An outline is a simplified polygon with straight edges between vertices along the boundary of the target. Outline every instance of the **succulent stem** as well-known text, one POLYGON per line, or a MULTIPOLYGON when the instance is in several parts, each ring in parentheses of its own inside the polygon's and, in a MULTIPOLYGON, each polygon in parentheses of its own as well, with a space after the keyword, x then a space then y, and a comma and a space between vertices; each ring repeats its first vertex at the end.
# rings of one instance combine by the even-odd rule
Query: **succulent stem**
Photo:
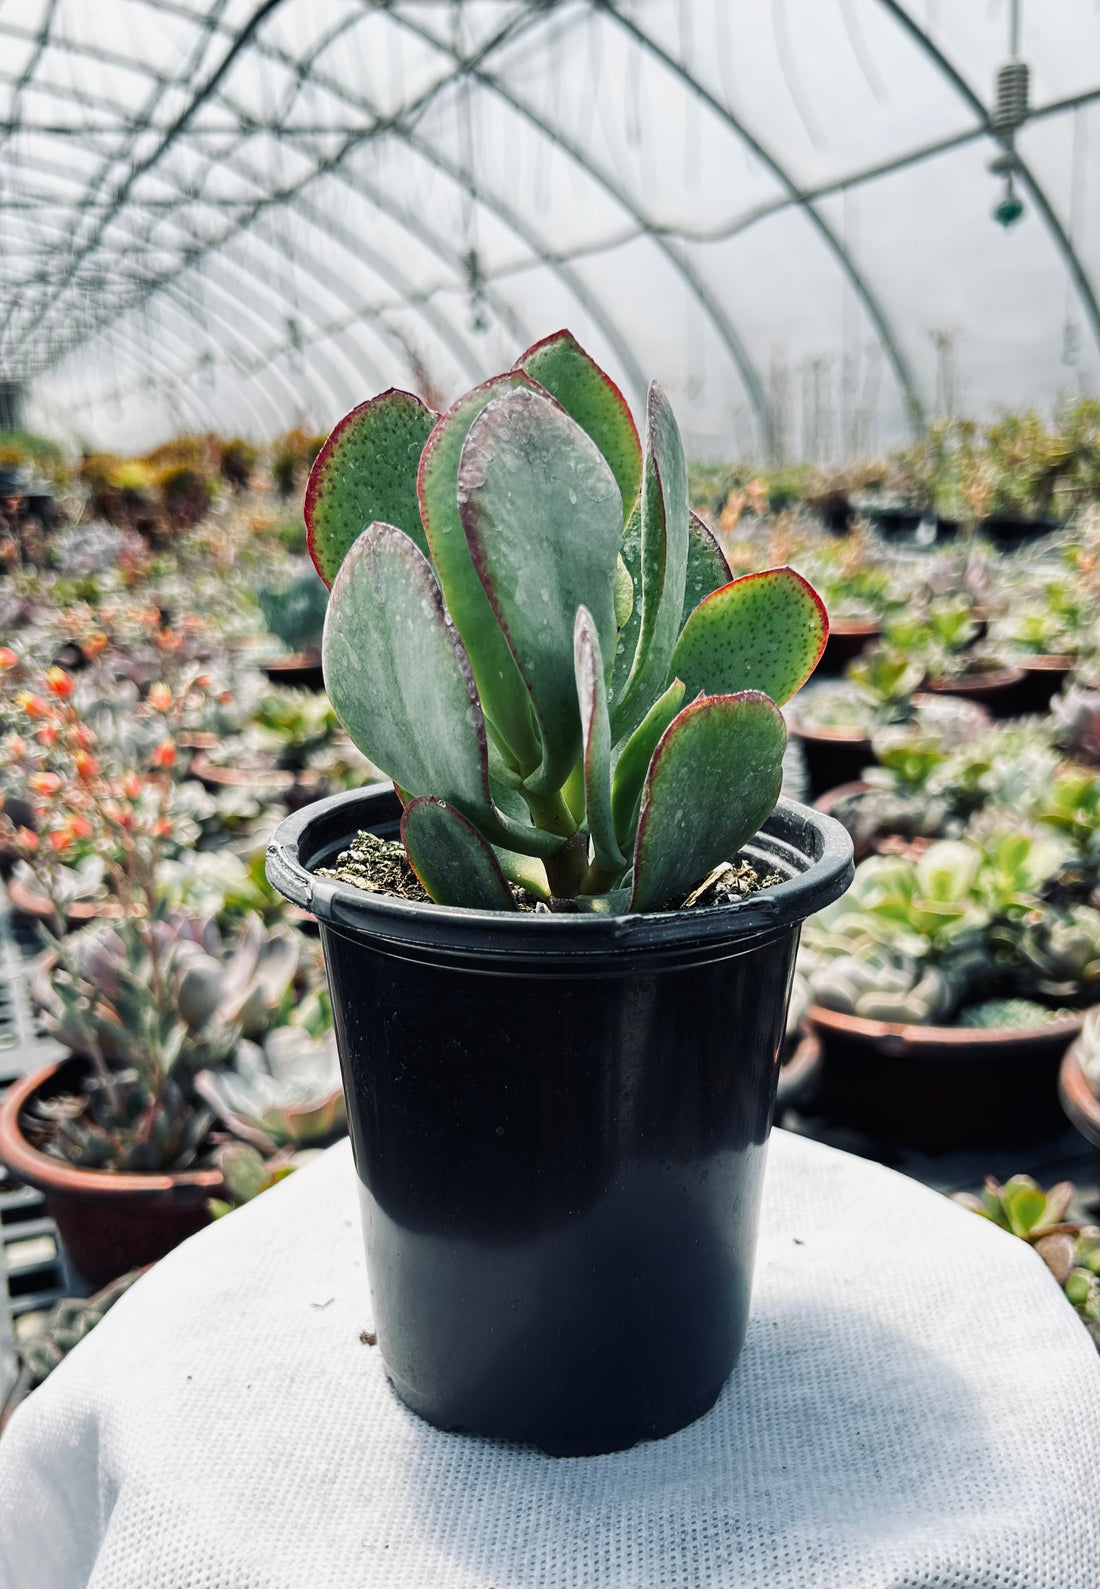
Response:
POLYGON ((522 793, 535 825, 544 831, 569 839, 576 833, 577 825, 560 790, 547 794, 537 794, 524 787, 522 793))
POLYGON ((557 852, 545 859, 544 865, 551 894, 557 899, 569 899, 577 894, 588 870, 588 847, 587 836, 576 831, 557 852))

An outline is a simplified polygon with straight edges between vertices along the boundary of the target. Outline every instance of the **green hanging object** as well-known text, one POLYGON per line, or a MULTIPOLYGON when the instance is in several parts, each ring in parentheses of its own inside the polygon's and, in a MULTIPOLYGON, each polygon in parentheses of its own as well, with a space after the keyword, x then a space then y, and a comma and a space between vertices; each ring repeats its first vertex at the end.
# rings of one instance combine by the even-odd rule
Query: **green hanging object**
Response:
POLYGON ((1022 218, 1025 208, 1023 203, 1017 195, 1010 180, 1006 187, 1004 195, 992 212, 993 217, 997 223, 1006 229, 1010 228, 1022 218))

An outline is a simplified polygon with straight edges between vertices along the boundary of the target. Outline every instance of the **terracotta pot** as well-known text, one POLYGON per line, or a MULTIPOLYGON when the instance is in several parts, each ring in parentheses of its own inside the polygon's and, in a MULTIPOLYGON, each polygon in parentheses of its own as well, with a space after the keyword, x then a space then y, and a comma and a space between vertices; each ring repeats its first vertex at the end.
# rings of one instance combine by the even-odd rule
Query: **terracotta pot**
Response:
MULTIPOLYGON (((54 918, 54 907, 48 897, 39 893, 21 879, 12 876, 7 886, 9 901, 13 912, 37 921, 50 922, 54 918)), ((67 927, 76 928, 96 919, 115 918, 122 914, 122 906, 117 899, 82 900, 77 898, 64 905, 64 916, 67 927)))
POLYGON ((790 1107, 800 1108, 814 1095, 819 1080, 822 1063, 822 1046, 818 1033, 805 1028, 793 1052, 782 1062, 778 1078, 774 1117, 778 1121, 783 1110, 790 1107))
POLYGON ((1015 695, 1025 676, 1021 667, 1005 667, 991 672, 955 678, 940 678, 928 680, 924 689, 935 694, 956 696, 980 704, 996 719, 1013 715, 1016 710, 1014 703, 1015 695))
POLYGON ((78 1091, 83 1062, 73 1056, 17 1079, 0 1104, 0 1158, 20 1181, 40 1189, 73 1265, 86 1282, 98 1287, 130 1270, 154 1262, 210 1221, 205 1200, 222 1195, 226 1187, 219 1169, 194 1169, 174 1173, 144 1174, 82 1169, 41 1152, 26 1141, 18 1117, 34 1095, 78 1091))
POLYGON ((320 693, 324 693, 324 683, 321 659, 317 652, 303 652, 280 657, 263 664, 262 671, 271 683, 283 686, 307 689, 320 693))
POLYGON ((208 790, 215 793, 226 789, 241 789, 258 792, 269 792, 273 797, 284 795, 295 782, 294 772, 274 767, 256 768, 236 766, 221 766, 214 763, 206 751, 200 750, 193 757, 190 770, 192 776, 198 778, 208 790))
POLYGON ((881 637, 881 628, 877 620, 846 619, 839 618, 831 621, 825 649, 816 671, 822 675, 835 675, 843 673, 846 665, 881 637))
POLYGON ((814 1005, 808 1018, 821 1035, 825 1053, 819 1101, 825 1116, 878 1138, 934 1153, 963 1148, 1013 1147, 1036 1143, 1054 1135, 1063 1127, 1057 1092, 1058 1068, 1067 1043, 1081 1030, 1083 1011, 1035 1028, 990 1029, 904 1025, 842 1014, 814 1005))
POLYGON ((1062 1059, 1058 1080, 1058 1091, 1063 1110, 1075 1127, 1093 1145, 1097 1179, 1100 1180, 1100 1100, 1080 1064, 1075 1051, 1075 1046, 1071 1045, 1062 1059))

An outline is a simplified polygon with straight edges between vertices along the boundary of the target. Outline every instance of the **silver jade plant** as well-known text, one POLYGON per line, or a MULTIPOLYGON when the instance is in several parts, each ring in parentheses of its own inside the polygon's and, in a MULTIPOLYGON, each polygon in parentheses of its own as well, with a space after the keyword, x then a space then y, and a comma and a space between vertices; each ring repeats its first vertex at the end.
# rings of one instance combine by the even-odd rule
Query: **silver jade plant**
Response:
POLYGON ((779 707, 807 680, 828 635, 825 608, 813 588, 789 567, 732 579, 719 546, 690 508, 684 451, 669 401, 655 383, 649 390, 644 448, 622 394, 566 331, 528 349, 513 369, 467 392, 440 419, 411 394, 392 389, 356 408, 337 426, 315 462, 304 503, 312 558, 331 592, 322 644, 329 698, 352 740, 394 782, 404 807, 401 835, 411 864, 433 901, 501 911, 516 908, 511 883, 563 910, 648 911, 674 907, 720 863, 734 859, 776 805, 786 733, 779 707))

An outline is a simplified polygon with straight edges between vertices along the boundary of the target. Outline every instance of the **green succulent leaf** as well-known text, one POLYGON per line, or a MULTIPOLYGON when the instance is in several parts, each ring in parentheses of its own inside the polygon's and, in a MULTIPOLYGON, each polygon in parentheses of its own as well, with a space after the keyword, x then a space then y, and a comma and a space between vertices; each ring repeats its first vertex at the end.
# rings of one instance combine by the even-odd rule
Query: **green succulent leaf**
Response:
POLYGON ((604 665, 597 631, 591 615, 582 605, 577 611, 574 632, 575 668, 576 684, 581 720, 585 807, 596 865, 604 872, 617 874, 629 864, 617 841, 612 816, 611 771, 611 745, 604 665))
POLYGON ((1042 1223, 1047 1201, 1044 1192, 1027 1176, 1019 1175, 1011 1178, 1002 1188, 1002 1201, 1011 1231, 1019 1237, 1024 1237, 1034 1228, 1042 1223))
POLYGON ((541 736, 543 760, 525 784, 536 795, 560 789, 579 752, 580 724, 573 664, 573 623, 579 605, 589 609, 604 652, 610 657, 615 643, 614 576, 621 531, 621 498, 613 474, 592 440, 549 396, 523 388, 495 398, 472 423, 463 446, 458 476, 458 503, 472 560, 529 692, 541 736))
POLYGON ((676 679, 658 699, 621 750, 615 769, 612 792, 612 812, 615 832, 620 845, 629 848, 634 831, 645 777, 658 742, 681 708, 686 694, 683 682, 676 679))
POLYGON ((324 676, 330 700, 353 743, 412 797, 431 793, 452 803, 469 816, 488 815, 490 804, 485 723, 464 646, 446 612, 436 578, 426 558, 398 527, 374 522, 363 532, 345 559, 332 590, 323 641, 324 676))
POLYGON ((688 553, 684 597, 679 627, 681 631, 691 614, 703 599, 730 582, 731 571, 719 544, 703 520, 693 510, 689 515, 688 553))
POLYGON ((403 811, 401 835, 409 860, 425 889, 437 904, 510 912, 517 907, 493 850, 473 825, 456 808, 428 795, 414 798, 403 811))
POLYGON ((642 473, 641 447, 637 430, 624 396, 608 375, 593 361, 566 329, 536 343, 516 361, 516 365, 553 396, 595 443, 609 465, 619 487, 624 516, 628 516, 638 496, 642 473))
POLYGON ((722 861, 733 860, 774 808, 781 786, 781 764, 786 741, 785 725, 776 704, 761 692, 747 691, 732 695, 702 697, 680 711, 658 745, 646 776, 634 853, 634 911, 655 910, 674 905, 722 861))
POLYGON ((609 690, 609 701, 616 701, 621 697, 634 664, 641 627, 642 544, 642 518, 640 502, 635 505, 626 522, 617 565, 616 594, 617 619, 619 615, 620 585, 619 568, 624 570, 631 583, 631 599, 630 612, 620 621, 609 690))
POLYGON ((658 384, 652 383, 647 406, 647 434, 641 497, 641 591, 639 635, 630 675, 618 698, 612 699, 612 734, 617 743, 642 720, 654 697, 667 684, 667 672, 677 638, 684 601, 688 552, 689 499, 686 462, 680 435, 670 404, 658 384))
POLYGON ((475 419, 494 398, 514 389, 535 389, 529 377, 519 370, 495 377, 467 393, 438 421, 423 447, 417 485, 421 516, 434 564, 451 617, 463 637, 485 713, 522 773, 528 774, 540 764, 540 746, 527 691, 470 556, 459 513, 457 497, 458 472, 463 445, 475 419))
POLYGON ((829 628, 825 607, 811 585, 793 570, 786 567, 743 576, 708 595, 692 612, 673 652, 669 675, 683 678, 688 694, 728 695, 752 688, 767 694, 779 705, 788 700, 810 676, 823 651, 829 628))
POLYGON ((367 526, 375 521, 391 524, 403 531, 425 555, 428 549, 421 521, 417 492, 417 471, 421 453, 437 418, 414 394, 391 389, 353 409, 334 429, 314 462, 307 485, 304 508, 310 554, 321 577, 330 588, 351 546, 367 526))

